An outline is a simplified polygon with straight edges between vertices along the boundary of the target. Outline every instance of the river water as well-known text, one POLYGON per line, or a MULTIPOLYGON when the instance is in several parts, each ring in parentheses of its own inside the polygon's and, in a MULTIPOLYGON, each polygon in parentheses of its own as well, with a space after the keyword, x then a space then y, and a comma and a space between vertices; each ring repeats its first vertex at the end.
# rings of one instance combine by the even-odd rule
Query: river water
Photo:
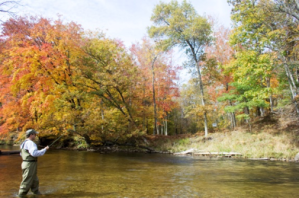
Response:
MULTIPOLYGON (((169 197, 174 198, 192 197, 213 198, 277 198, 299 197, 299 163, 293 163, 266 161, 255 161, 235 159, 217 159, 182 157, 164 154, 150 154, 122 153, 102 154, 94 152, 87 152, 55 150, 50 150, 43 156, 38 159, 38 174, 40 182, 40 191, 44 194, 38 197, 52 198, 90 198, 105 197, 128 198, 159 198, 169 197)), ((0 198, 16 197, 21 180, 21 157, 18 155, 4 155, 0 157, 0 198)), ((34 197, 30 192, 28 197, 34 197)))

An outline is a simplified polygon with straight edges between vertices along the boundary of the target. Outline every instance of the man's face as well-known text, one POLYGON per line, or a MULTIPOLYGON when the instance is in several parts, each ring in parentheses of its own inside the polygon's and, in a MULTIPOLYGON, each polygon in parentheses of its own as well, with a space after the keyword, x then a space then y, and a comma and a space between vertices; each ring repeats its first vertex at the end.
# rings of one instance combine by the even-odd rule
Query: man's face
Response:
POLYGON ((30 138, 31 140, 35 140, 36 136, 36 134, 30 134, 30 138))

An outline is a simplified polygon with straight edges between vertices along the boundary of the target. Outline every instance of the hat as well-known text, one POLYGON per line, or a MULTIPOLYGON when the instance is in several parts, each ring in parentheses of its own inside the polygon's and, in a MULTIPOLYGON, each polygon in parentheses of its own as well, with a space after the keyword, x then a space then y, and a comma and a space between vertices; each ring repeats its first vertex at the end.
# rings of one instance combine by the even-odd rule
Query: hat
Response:
POLYGON ((38 134, 38 132, 33 129, 28 129, 26 132, 26 136, 30 136, 30 134, 38 134))

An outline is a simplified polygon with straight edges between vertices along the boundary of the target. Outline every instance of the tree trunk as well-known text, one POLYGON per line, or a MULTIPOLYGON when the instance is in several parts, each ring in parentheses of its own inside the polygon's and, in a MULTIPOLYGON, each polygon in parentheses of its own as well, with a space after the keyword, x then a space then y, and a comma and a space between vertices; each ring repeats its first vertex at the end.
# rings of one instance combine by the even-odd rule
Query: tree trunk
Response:
POLYGON ((264 108, 262 107, 259 108, 261 116, 262 117, 264 117, 264 108))
MULTIPOLYGON (((234 129, 236 126, 236 120, 235 113, 233 112, 231 112, 231 116, 232 128, 234 129)), ((229 102, 230 106, 233 106, 232 102, 230 99, 229 102)))
POLYGON ((148 119, 146 119, 146 129, 148 135, 149 133, 149 128, 148 123, 148 119))
POLYGON ((290 86, 292 92, 292 96, 294 99, 297 94, 297 89, 296 84, 293 77, 292 73, 291 73, 289 68, 287 64, 285 63, 284 62, 284 66, 286 74, 287 75, 290 86))
POLYGON ((299 82, 299 70, 297 66, 296 68, 296 80, 298 84, 299 82))
MULTIPOLYGON (((270 112, 273 112, 273 105, 272 92, 269 97, 270 105, 270 112)), ((270 82, 270 78, 267 78, 267 87, 270 88, 271 87, 270 82)))
POLYGON ((166 118, 164 122, 165 130, 164 129, 165 135, 166 137, 168 135, 167 126, 168 114, 166 112, 166 118))
POLYGON ((91 140, 90 137, 86 134, 83 135, 85 141, 88 145, 88 148, 91 144, 91 140))
MULTIPOLYGON (((103 101, 100 102, 101 108, 101 114, 102 120, 104 120, 104 116, 103 105, 103 101)), ((102 123, 101 129, 102 127, 102 133, 104 131, 104 127, 102 123)))
POLYGON ((230 119, 230 128, 233 130, 235 127, 233 121, 233 114, 232 113, 228 113, 227 115, 230 119))
MULTIPOLYGON (((200 91, 202 98, 202 105, 205 106, 204 93, 202 78, 201 72, 199 66, 199 61, 200 61, 198 57, 197 59, 196 53, 193 46, 191 45, 189 41, 186 41, 186 42, 189 46, 192 52, 193 58, 193 59, 195 62, 198 75, 199 81, 200 91)), ((204 119, 205 133, 205 137, 207 137, 208 133, 207 115, 206 110, 205 109, 204 115, 204 119)))
POLYGON ((154 59, 152 63, 152 74, 153 80, 152 78, 153 94, 154 112, 154 124, 153 135, 157 134, 158 130, 157 132, 157 110, 156 99, 155 84, 155 72, 154 68, 155 62, 157 58, 157 54, 154 58, 154 59))
POLYGON ((296 109, 297 114, 299 114, 299 107, 298 103, 294 100, 297 95, 297 87, 292 74, 290 71, 290 70, 286 62, 286 61, 284 57, 284 66, 286 74, 287 75, 290 88, 292 95, 292 99, 294 102, 296 109))
POLYGON ((153 61, 152 64, 152 83, 153 95, 154 111, 154 124, 153 135, 157 134, 158 133, 157 128, 157 114, 155 94, 155 77, 154 64, 157 57, 158 56, 156 56, 153 61))
POLYGON ((250 116, 250 111, 248 107, 247 108, 246 106, 244 111, 249 117, 250 118, 246 119, 246 123, 248 124, 250 132, 252 132, 252 128, 250 116))
POLYGON ((143 105, 143 124, 142 129, 145 130, 146 123, 145 112, 145 105, 146 105, 144 101, 145 99, 145 86, 144 84, 143 93, 143 103, 142 101, 143 105))
MULTIPOLYGON (((244 108, 244 113, 248 115, 250 115, 249 110, 249 108, 247 107, 244 108)), ((249 123, 249 119, 245 119, 246 123, 248 124, 249 123)))
MULTIPOLYGON (((197 63, 196 68, 197 66, 197 70, 199 81, 200 91, 202 99, 201 97, 201 99, 202 105, 205 106, 204 93, 202 78, 200 69, 197 63)), ((208 129, 207 118, 207 114, 205 110, 204 115, 204 119, 205 133, 205 137, 209 136, 208 135, 208 129)))

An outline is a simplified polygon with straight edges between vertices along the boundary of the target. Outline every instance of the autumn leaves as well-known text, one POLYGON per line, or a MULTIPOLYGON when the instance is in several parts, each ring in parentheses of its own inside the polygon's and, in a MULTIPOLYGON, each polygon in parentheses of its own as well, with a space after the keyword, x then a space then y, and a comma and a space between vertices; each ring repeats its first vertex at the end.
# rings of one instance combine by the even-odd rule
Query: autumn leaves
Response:
POLYGON ((71 128, 75 133, 84 137, 89 144, 94 140, 102 142, 116 139, 121 140, 133 136, 141 135, 152 128, 153 122, 153 97, 152 82, 156 85, 155 89, 157 134, 167 134, 167 117, 169 113, 177 104, 174 99, 178 94, 178 89, 175 83, 176 77, 176 71, 172 64, 170 55, 163 51, 152 66, 152 53, 153 43, 146 39, 140 44, 133 45, 130 50, 125 49, 121 42, 106 38, 102 33, 84 33, 80 26, 74 23, 64 23, 60 20, 52 21, 44 18, 20 17, 15 19, 11 19, 3 24, 3 33, 1 39, 1 75, 0 79, 1 99, 1 133, 30 127, 37 128, 45 134, 57 134, 71 128), (151 76, 153 71, 156 73, 155 77, 151 76))
POLYGON ((153 24, 148 30, 149 36, 154 39, 145 38, 140 42, 132 45, 129 49, 125 48, 121 41, 107 38, 102 32, 86 32, 76 23, 65 23, 60 20, 53 21, 40 17, 23 17, 13 18, 3 23, 1 38, 0 71, 0 133, 31 128, 39 129, 44 134, 56 134, 70 129, 77 134, 85 138, 86 142, 124 141, 128 138, 146 134, 176 134, 205 131, 205 136, 215 126, 219 129, 231 128, 246 123, 250 126, 255 117, 263 116, 293 100, 297 108, 298 88, 298 19, 289 14, 290 11, 297 12, 291 4, 281 5, 282 1, 257 1, 253 0, 239 1, 230 0, 229 3, 233 6, 232 17, 234 24, 233 30, 216 26, 210 18, 200 16, 192 5, 184 1, 180 4, 176 1, 158 4, 153 11, 151 19, 153 24), (176 45, 186 53, 187 60, 184 64, 194 75, 187 84, 180 87, 180 94, 177 82, 180 69, 172 60, 172 50, 176 45))

